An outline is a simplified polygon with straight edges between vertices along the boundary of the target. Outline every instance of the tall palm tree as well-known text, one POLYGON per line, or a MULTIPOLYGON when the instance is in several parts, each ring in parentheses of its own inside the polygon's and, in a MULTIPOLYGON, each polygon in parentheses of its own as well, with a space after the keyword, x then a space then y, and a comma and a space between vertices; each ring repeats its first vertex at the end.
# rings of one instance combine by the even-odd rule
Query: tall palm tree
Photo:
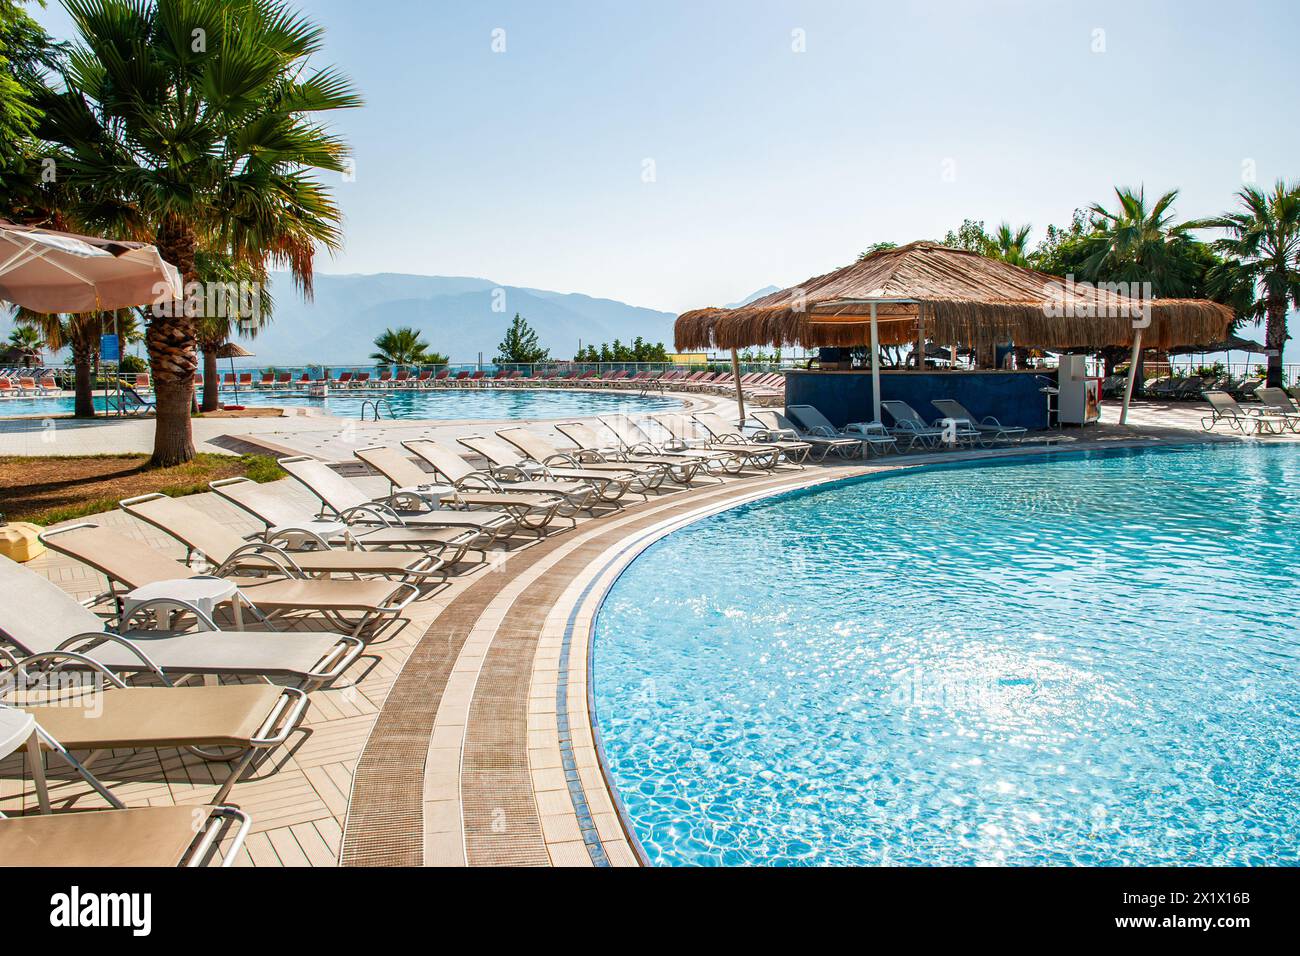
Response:
POLYGON ((398 365, 445 364, 448 360, 447 356, 430 351, 428 344, 422 340, 420 331, 409 327, 400 327, 396 329, 387 329, 372 341, 377 350, 369 356, 381 365, 398 365))
POLYGON ((1213 242, 1215 250, 1225 257, 1226 263, 1211 270, 1209 279, 1213 292, 1247 285, 1255 295, 1241 310, 1246 317, 1266 321, 1267 385, 1277 387, 1283 386, 1283 352, 1288 336, 1286 316, 1289 308, 1300 305, 1300 184, 1288 184, 1280 179, 1270 193, 1249 185, 1238 192, 1239 209, 1191 223, 1191 228, 1216 228, 1225 230, 1227 235, 1213 242))
POLYGON ((997 231, 993 237, 990 252, 992 256, 1010 264, 1026 268, 1029 268, 1028 238, 1032 228, 1030 224, 1025 224, 1014 230, 1008 223, 1004 222, 998 226, 997 231))
MULTIPOLYGON (((134 212, 115 225, 118 231, 153 241, 189 284, 202 280, 195 258, 206 248, 261 267, 287 266, 303 293, 310 296, 316 248, 337 249, 341 240, 338 209, 324 186, 308 174, 311 170, 344 171, 347 149, 310 114, 361 105, 348 80, 332 68, 312 68, 308 62, 322 47, 323 31, 280 0, 63 0, 79 32, 64 79, 66 91, 46 97, 41 135, 55 147, 61 173, 84 188, 126 201, 134 212)), ((194 451, 189 418, 197 359, 197 316, 189 309, 154 309, 146 334, 158 410, 152 463, 168 467, 191 459, 194 451)))
POLYGON ((1177 188, 1164 193, 1148 209, 1144 187, 1135 192, 1131 189, 1116 187, 1118 204, 1114 213, 1095 203, 1089 207, 1093 229, 1086 239, 1088 254, 1083 263, 1084 277, 1092 281, 1152 283, 1152 294, 1160 296, 1177 296, 1187 293, 1193 278, 1188 271, 1188 257, 1179 246, 1195 241, 1187 234, 1188 223, 1175 223, 1172 210, 1178 195, 1177 188))

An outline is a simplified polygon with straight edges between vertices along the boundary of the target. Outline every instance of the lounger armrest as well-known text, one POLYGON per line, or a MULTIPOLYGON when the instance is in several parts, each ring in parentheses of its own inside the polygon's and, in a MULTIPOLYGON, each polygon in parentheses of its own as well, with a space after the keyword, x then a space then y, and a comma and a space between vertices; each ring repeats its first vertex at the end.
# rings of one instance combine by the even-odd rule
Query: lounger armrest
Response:
POLYGON ((515 465, 498 465, 492 466, 491 473, 495 476, 500 475, 508 481, 515 480, 528 480, 532 478, 532 474, 522 468, 515 465))
POLYGON ((368 516, 387 526, 395 527, 402 526, 404 523, 392 509, 378 502, 373 502, 368 504, 358 505, 342 512, 339 517, 344 523, 351 524, 358 519, 368 516))
POLYGON ((290 536, 297 536, 316 545, 319 550, 330 550, 330 544, 316 532, 308 528, 290 527, 275 528, 275 535, 270 534, 273 529, 269 528, 264 532, 265 536, 264 542, 278 548, 287 553, 292 553, 290 548, 283 546, 289 543, 290 536), (284 544, 275 544, 278 540, 284 544))
POLYGON ((165 608, 174 611, 182 611, 194 615, 200 625, 200 629, 206 631, 216 631, 220 629, 210 616, 194 604, 179 599, 162 597, 149 599, 136 605, 129 616, 118 621, 118 629, 123 631, 128 630, 131 621, 150 612, 165 608))
POLYGON ((546 457, 541 464, 548 469, 556 464, 565 465, 576 468, 581 468, 583 462, 577 457, 565 452, 559 452, 546 457))
POLYGON ((296 578, 306 578, 307 575, 287 551, 269 542, 250 542, 234 551, 213 573, 216 577, 226 576, 230 571, 244 565, 241 559, 249 557, 261 558, 287 577, 296 578))
POLYGON ((282 687, 280 695, 271 711, 261 725, 257 733, 250 737, 249 744, 255 748, 271 748, 283 744, 300 720, 308 705, 308 694, 298 688, 282 687))
POLYGON ((106 631, 101 632, 87 632, 75 635, 62 642, 56 647, 56 651, 75 650, 79 653, 88 654, 102 644, 113 644, 123 647, 137 659, 167 686, 172 683, 158 664, 154 661, 135 643, 119 635, 106 631))
POLYGON ((306 676, 310 682, 320 685, 326 685, 341 676, 361 654, 365 648, 365 642, 358 638, 347 636, 340 636, 336 643, 324 657, 315 664, 312 671, 307 672, 306 676))
POLYGON ((191 848, 182 864, 186 868, 195 868, 204 866, 214 849, 218 840, 234 825, 235 830, 230 839, 221 863, 221 868, 231 867, 244 842, 252 823, 251 817, 237 807, 224 805, 213 807, 201 831, 201 837, 191 848))
POLYGON ((403 589, 411 592, 395 603, 391 603, 392 597, 389 598, 390 603, 376 608, 377 613, 396 614, 403 610, 419 596, 419 588, 412 584, 404 582, 398 585, 392 594, 396 594, 403 589))
POLYGON ((31 655, 22 659, 17 662, 18 669, 24 671, 35 665, 51 663, 58 661, 69 661, 96 672, 102 676, 113 686, 119 688, 126 688, 126 683, 110 671, 105 665, 83 653, 69 650, 53 650, 31 655))
POLYGON ((502 488, 500 482, 489 474, 479 472, 464 476, 455 486, 457 490, 475 490, 491 492, 500 492, 502 488))

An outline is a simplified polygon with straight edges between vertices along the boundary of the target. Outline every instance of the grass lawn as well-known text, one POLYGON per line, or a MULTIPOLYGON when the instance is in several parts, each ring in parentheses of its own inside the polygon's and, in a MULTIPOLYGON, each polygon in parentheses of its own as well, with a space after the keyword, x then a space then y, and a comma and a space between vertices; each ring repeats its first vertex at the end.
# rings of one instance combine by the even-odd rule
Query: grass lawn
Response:
POLYGON ((258 482, 274 481, 286 475, 271 457, 251 455, 241 457, 202 453, 185 465, 162 469, 149 468, 147 454, 102 455, 78 457, 40 457, 0 456, 0 510, 9 521, 21 520, 47 525, 116 508, 118 500, 155 491, 174 497, 205 492, 209 481, 244 475, 258 482))

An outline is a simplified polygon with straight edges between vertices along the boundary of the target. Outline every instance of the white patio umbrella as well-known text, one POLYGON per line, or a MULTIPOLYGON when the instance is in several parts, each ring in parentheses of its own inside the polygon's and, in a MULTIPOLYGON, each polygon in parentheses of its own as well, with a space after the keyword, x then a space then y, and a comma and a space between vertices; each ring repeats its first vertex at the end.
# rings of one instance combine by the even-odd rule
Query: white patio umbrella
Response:
POLYGON ((177 269, 162 259, 156 247, 140 243, 105 239, 20 225, 0 219, 0 299, 42 313, 79 313, 106 311, 180 299, 183 295, 182 279, 177 269))

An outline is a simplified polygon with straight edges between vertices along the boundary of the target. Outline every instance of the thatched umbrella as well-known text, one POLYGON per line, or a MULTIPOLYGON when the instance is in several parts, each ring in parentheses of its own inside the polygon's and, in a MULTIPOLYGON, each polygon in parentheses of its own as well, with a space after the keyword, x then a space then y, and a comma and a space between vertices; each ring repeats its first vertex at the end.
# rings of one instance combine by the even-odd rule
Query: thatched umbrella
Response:
POLYGON ((234 377, 235 405, 239 406, 238 385, 238 378, 234 370, 234 357, 252 357, 255 353, 232 341, 227 341, 217 348, 217 358, 229 358, 232 376, 234 377))
MULTIPOLYGON (((733 309, 708 308, 681 314, 675 324, 675 345, 679 351, 793 344, 805 347, 871 345, 875 413, 879 416, 879 345, 915 343, 922 347, 926 338, 953 346, 975 347, 1001 342, 1053 349, 1122 346, 1166 348, 1187 343, 1223 339, 1234 318, 1231 308, 1203 300, 1129 298, 1116 285, 1076 283, 969 252, 926 242, 876 252, 853 264, 733 309)), ((1132 372, 1121 418, 1126 417, 1132 372)))

